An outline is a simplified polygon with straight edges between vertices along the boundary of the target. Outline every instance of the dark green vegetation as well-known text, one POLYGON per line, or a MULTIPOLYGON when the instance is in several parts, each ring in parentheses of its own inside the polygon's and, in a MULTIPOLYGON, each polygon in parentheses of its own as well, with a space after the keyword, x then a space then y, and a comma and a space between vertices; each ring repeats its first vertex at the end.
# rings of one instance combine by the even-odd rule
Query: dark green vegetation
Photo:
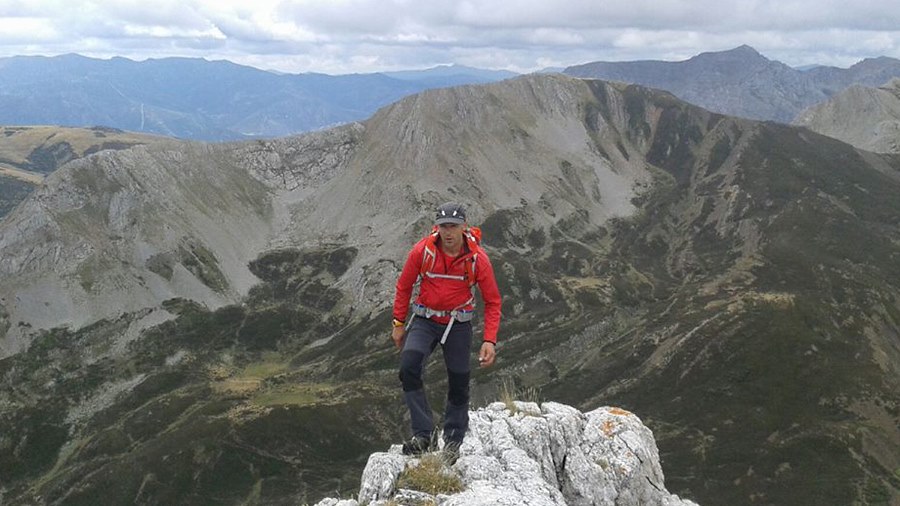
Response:
MULTIPOLYGON (((554 364, 569 371, 543 390, 547 398, 566 398, 578 404, 618 403, 641 414, 657 433, 670 489, 709 504, 844 504, 873 502, 871 490, 892 490, 896 501, 900 483, 892 473, 900 457, 900 378, 897 374, 900 357, 900 202, 897 163, 887 175, 874 169, 850 146, 804 131, 774 124, 739 123, 713 115, 705 117, 663 99, 635 102, 663 109, 649 143, 648 158, 670 175, 669 185, 658 183, 637 217, 614 226, 608 263, 597 273, 612 276, 614 306, 631 318, 616 332, 598 332, 588 358, 554 364), (726 154, 740 137, 751 145, 726 154), (584 392, 598 392, 585 403, 584 392)), ((647 135, 650 126, 632 130, 638 138, 647 135)))
POLYGON ((146 332, 124 350, 114 350, 114 343, 138 315, 125 315, 118 321, 103 321, 74 333, 61 329, 43 333, 26 352, 0 362, 3 408, 0 422, 0 475, 4 476, 5 497, 14 501, 71 504, 199 504, 220 503, 300 504, 317 500, 324 494, 352 490, 369 453, 400 437, 400 408, 391 375, 376 370, 361 374, 360 351, 369 351, 368 359, 392 364, 393 353, 382 344, 361 338, 374 332, 375 326, 356 326, 336 337, 326 346, 311 346, 312 341, 329 336, 348 323, 340 316, 327 313, 343 295, 329 287, 356 257, 355 249, 327 248, 315 251, 280 250, 260 257, 250 267, 265 281, 254 289, 245 304, 209 311, 189 301, 173 299, 164 306, 178 317, 146 332))
MULTIPOLYGON (((614 404, 638 413, 656 433, 669 490, 707 504, 890 504, 900 497, 900 203, 900 158, 864 156, 848 146, 801 129, 732 119, 693 108, 671 97, 632 87, 620 88, 626 114, 609 156, 643 157, 654 165, 655 185, 634 201, 639 210, 633 217, 596 224, 583 211, 556 217, 553 227, 537 228, 535 216, 550 206, 536 205, 498 211, 483 220, 484 240, 505 298, 497 367, 473 374, 473 404, 499 400, 502 385, 587 409, 614 404)), ((389 313, 364 321, 346 310, 349 292, 338 280, 359 259, 357 250, 337 245, 311 250, 272 250, 250 264, 261 281, 240 304, 212 311, 185 300, 169 300, 165 309, 178 317, 120 345, 133 314, 74 332, 56 330, 43 334, 26 353, 0 362, 0 466, 5 498, 14 503, 294 504, 353 493, 367 456, 406 436, 396 371, 397 355, 387 341, 389 313)), ((596 131, 618 127, 611 117, 614 98, 604 84, 594 83, 595 101, 585 108, 585 123, 596 131)), ((152 259, 151 269, 163 276, 171 266, 163 257, 152 259)), ((428 375, 434 381, 443 376, 441 360, 433 360, 428 375)), ((431 386, 432 406, 441 406, 441 383, 431 386)), ((193 251, 200 265, 212 263, 202 251, 193 251)))
POLYGON ((207 286, 217 292, 224 292, 228 287, 227 280, 219 268, 219 261, 211 251, 198 242, 185 239, 182 244, 174 252, 159 253, 150 257, 146 262, 146 267, 152 272, 168 280, 172 279, 175 265, 180 263, 202 282, 207 286))
POLYGON ((0 176, 0 219, 7 215, 10 211, 28 196, 34 189, 35 185, 10 177, 0 176))
POLYGON ((63 141, 58 143, 47 146, 44 145, 36 147, 27 157, 27 167, 34 171, 46 174, 53 172, 56 168, 73 159, 77 156, 68 142, 63 141))

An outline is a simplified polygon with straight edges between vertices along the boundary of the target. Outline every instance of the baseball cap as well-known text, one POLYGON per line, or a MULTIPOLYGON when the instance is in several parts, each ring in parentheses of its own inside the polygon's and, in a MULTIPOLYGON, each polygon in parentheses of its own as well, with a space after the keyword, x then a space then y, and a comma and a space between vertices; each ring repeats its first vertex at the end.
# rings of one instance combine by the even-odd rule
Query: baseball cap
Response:
POLYGON ((461 204, 454 202, 448 202, 439 206, 436 213, 435 224, 438 225, 448 223, 464 224, 466 221, 466 213, 465 209, 461 204))

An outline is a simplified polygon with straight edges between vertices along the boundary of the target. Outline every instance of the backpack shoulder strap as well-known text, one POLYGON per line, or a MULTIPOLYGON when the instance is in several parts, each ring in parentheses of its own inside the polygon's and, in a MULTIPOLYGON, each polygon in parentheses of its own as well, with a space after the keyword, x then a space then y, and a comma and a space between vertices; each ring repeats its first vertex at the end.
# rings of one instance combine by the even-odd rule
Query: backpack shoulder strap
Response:
POLYGON ((436 227, 431 233, 423 239, 424 244, 422 261, 419 274, 421 278, 423 276, 433 268, 436 259, 435 240, 438 234, 436 227))
POLYGON ((482 240, 482 232, 480 227, 474 226, 469 226, 466 231, 466 234, 474 240, 476 244, 480 245, 482 240))
POLYGON ((467 263, 466 275, 469 286, 474 288, 477 283, 476 273, 477 261, 478 257, 481 252, 480 244, 481 240, 481 231, 479 227, 469 227, 466 231, 466 235, 469 247, 473 252, 473 254, 467 263))

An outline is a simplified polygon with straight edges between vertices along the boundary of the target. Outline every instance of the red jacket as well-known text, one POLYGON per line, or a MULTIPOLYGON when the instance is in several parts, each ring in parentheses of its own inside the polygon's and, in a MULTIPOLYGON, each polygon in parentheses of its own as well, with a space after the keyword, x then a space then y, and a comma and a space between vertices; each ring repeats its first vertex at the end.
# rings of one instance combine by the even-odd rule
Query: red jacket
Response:
MULTIPOLYGON (((500 319, 501 297, 499 292, 491 263, 486 254, 474 241, 467 238, 464 242, 463 251, 456 258, 445 256, 439 245, 440 241, 437 233, 428 236, 417 243, 410 252, 397 283, 393 314, 394 318, 402 321, 406 320, 413 288, 419 276, 425 254, 426 244, 436 253, 430 273, 464 277, 468 274, 466 264, 475 258, 475 280, 484 303, 484 340, 495 343, 500 319)), ((437 311, 448 311, 458 308, 472 298, 472 291, 467 280, 424 277, 423 275, 418 296, 415 302, 437 311)), ((432 316, 433 321, 446 325, 449 321, 449 317, 432 316)), ((472 310, 472 304, 464 305, 461 309, 472 310)))

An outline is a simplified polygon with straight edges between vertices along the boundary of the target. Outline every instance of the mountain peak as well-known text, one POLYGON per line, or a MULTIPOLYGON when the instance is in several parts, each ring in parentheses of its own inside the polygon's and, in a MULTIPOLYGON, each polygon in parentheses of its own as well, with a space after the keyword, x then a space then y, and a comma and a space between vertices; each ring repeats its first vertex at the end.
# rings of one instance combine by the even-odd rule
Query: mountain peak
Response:
POLYGON ((743 44, 733 49, 724 52, 738 53, 742 53, 756 55, 762 55, 754 48, 746 44, 743 44))
POLYGON ((771 61, 752 47, 745 44, 732 49, 723 51, 701 53, 687 61, 700 61, 722 63, 729 62, 753 60, 766 62, 771 61))
POLYGON ((595 62, 567 68, 564 72, 575 77, 614 80, 666 90, 680 98, 715 112, 754 119, 789 122, 802 110, 829 97, 855 83, 871 86, 879 86, 900 74, 900 60, 884 57, 863 60, 849 69, 827 68, 815 68, 804 71, 792 68, 781 62, 767 58, 751 46, 745 44, 726 51, 701 53, 687 60, 675 62, 648 61, 640 62, 595 62))
POLYGON ((892 74, 896 75, 895 73, 897 69, 900 69, 900 60, 886 56, 878 56, 880 57, 868 58, 861 60, 850 67, 849 70, 863 71, 873 69, 881 69, 887 67, 893 70, 892 74))

